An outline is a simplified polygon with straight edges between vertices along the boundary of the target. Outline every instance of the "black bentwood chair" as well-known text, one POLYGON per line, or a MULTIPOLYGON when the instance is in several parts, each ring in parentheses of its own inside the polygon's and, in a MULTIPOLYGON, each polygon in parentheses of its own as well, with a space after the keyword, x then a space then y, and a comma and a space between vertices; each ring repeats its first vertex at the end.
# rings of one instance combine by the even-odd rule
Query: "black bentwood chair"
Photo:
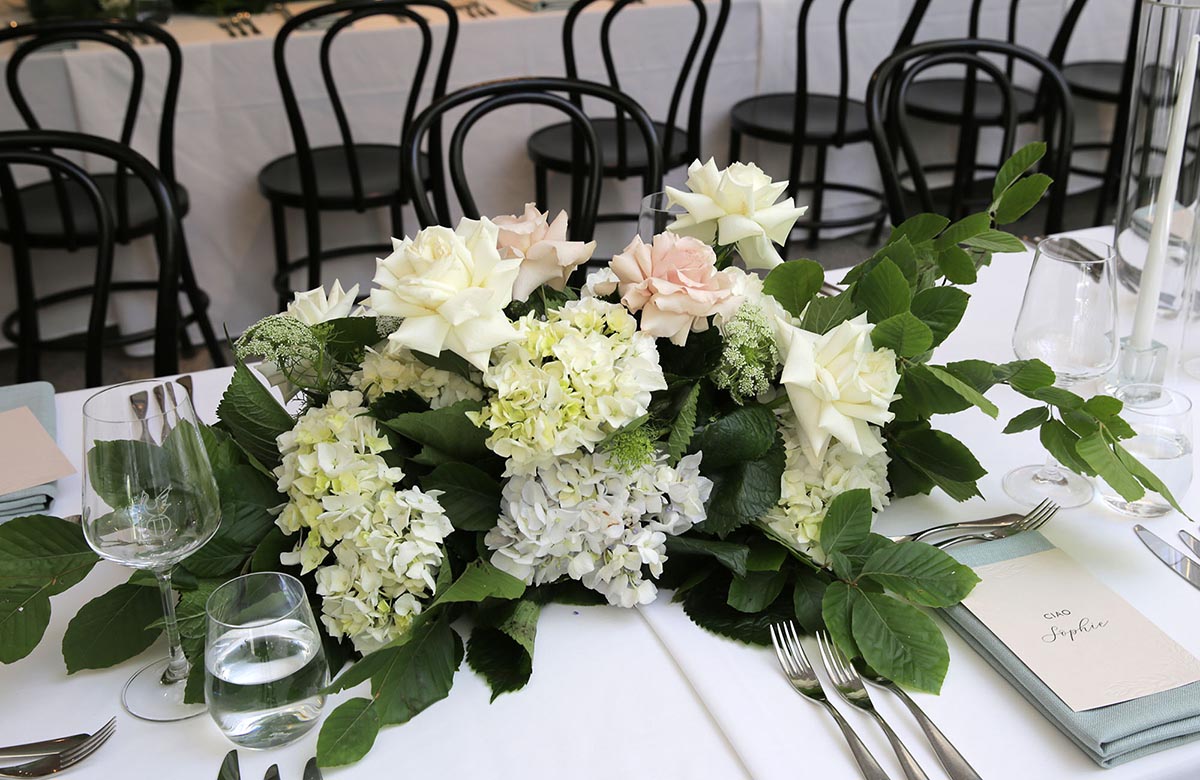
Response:
MULTIPOLYGON (((907 208, 899 170, 892 149, 898 146, 903 153, 920 211, 935 211, 935 202, 925 173, 935 169, 921 162, 910 125, 910 93, 921 81, 915 80, 925 71, 949 64, 965 65, 976 78, 984 77, 990 93, 997 96, 995 119, 1003 133, 997 166, 1012 155, 1017 127, 1021 117, 1018 92, 1003 68, 983 55, 1000 55, 1009 60, 1019 60, 1037 69, 1042 77, 1038 99, 1046 120, 1046 137, 1051 140, 1048 144, 1048 174, 1055 180, 1050 192, 1045 232, 1060 232, 1074 132, 1074 115, 1069 88, 1062 75, 1049 60, 1032 51, 1004 41, 960 39, 922 43, 891 56, 878 67, 868 85, 866 104, 867 118, 893 224, 899 224, 913 213, 907 208)), ((972 116, 975 91, 967 88, 962 94, 961 115, 972 116)))
MULTIPOLYGON (((32 132, 42 129, 21 82, 21 67, 32 54, 67 43, 87 41, 114 48, 128 60, 132 74, 118 141, 121 146, 129 147, 141 107, 146 67, 141 55, 147 46, 134 47, 132 39, 149 40, 165 48, 168 59, 162 106, 149 106, 149 112, 159 114, 158 166, 173 198, 172 220, 179 220, 188 212, 188 191, 176 181, 174 167, 174 123, 183 61, 176 39, 156 24, 126 20, 73 20, 6 27, 0 30, 0 44, 12 41, 14 48, 5 68, 7 88, 21 119, 32 132)), ((52 165, 50 178, 17 190, 26 218, 21 242, 25 250, 54 249, 72 252, 99 245, 100 235, 90 197, 74 177, 67 177, 52 165)), ((119 244, 152 235, 157 241, 180 225, 162 223, 162 213, 142 176, 130 177, 120 161, 113 173, 89 174, 114 215, 112 237, 119 244)), ((213 364, 222 367, 226 361, 207 314, 209 297, 199 288, 184 241, 176 242, 182 289, 192 313, 185 317, 178 313, 180 338, 186 351, 192 350, 185 331, 188 324, 198 325, 213 364)), ((90 287, 55 294, 26 305, 41 306, 92 295, 90 287)), ((113 282, 113 291, 158 289, 157 282, 113 282)), ((4 209, 0 209, 0 241, 15 245, 16 241, 4 209)), ((146 339, 146 333, 106 338, 106 345, 118 346, 146 339)), ((15 319, 3 323, 5 336, 17 343, 15 319)), ((157 247, 160 258, 167 254, 161 245, 157 247)), ((179 306, 175 295, 167 299, 179 306)))
POLYGON ((40 350, 82 350, 85 354, 85 374, 87 386, 103 385, 102 363, 108 302, 113 291, 154 289, 157 293, 155 329, 123 338, 121 344, 153 339, 155 375, 178 373, 178 334, 182 323, 177 301, 180 285, 181 259, 186 256, 181 226, 170 181, 146 159, 128 147, 106 139, 75 133, 36 130, 0 132, 0 204, 7 240, 11 242, 18 309, 4 321, 4 333, 18 345, 18 381, 30 381, 38 377, 40 350), (57 179, 58 185, 70 189, 74 201, 72 214, 88 225, 91 246, 96 248, 95 284, 42 298, 36 298, 30 252, 35 234, 30 229, 44 219, 19 191, 12 176, 13 165, 28 165, 46 169, 57 179), (116 282, 112 281, 114 243, 119 232, 119 219, 113 216, 111 191, 106 191, 99 176, 90 175, 73 162, 56 153, 63 151, 89 154, 115 161, 126 187, 137 187, 153 211, 159 255, 159 278, 153 282, 116 282), (38 313, 39 307, 86 295, 92 298, 86 333, 49 340, 40 339, 38 313))
MULTIPOLYGON (((561 78, 543 77, 502 80, 467 87, 450 94, 432 104, 417 117, 405 145, 404 162, 407 176, 411 176, 423 162, 419 149, 426 134, 436 134, 440 119, 449 111, 473 102, 452 131, 448 151, 451 182, 464 216, 477 219, 480 214, 467 180, 463 159, 464 146, 468 134, 479 120, 498 109, 514 105, 540 105, 556 109, 566 114, 578 137, 579 152, 573 177, 573 190, 579 195, 571 213, 570 230, 572 240, 591 240, 597 221, 603 162, 603 140, 596 121, 583 111, 581 104, 584 97, 602 100, 628 116, 628 123, 646 152, 643 164, 645 185, 650 192, 662 190, 663 162, 653 122, 643 108, 629 96, 604 84, 561 78)), ((413 203, 422 226, 451 224, 446 203, 435 207, 425 192, 413 191, 413 203)), ((431 136, 429 149, 434 149, 436 138, 431 136)), ((433 164, 440 167, 441 160, 435 156, 433 164)))
MULTIPOLYGON (((666 172, 688 164, 700 157, 703 103, 712 66, 730 11, 730 0, 717 0, 717 13, 705 46, 704 39, 709 27, 709 13, 704 0, 689 0, 696 10, 696 22, 672 92, 665 121, 654 121, 654 131, 661 142, 660 153, 666 172), (683 110, 686 114, 686 129, 676 125, 683 110), (684 97, 690 80, 691 86, 686 108, 684 97)), ((575 122, 563 122, 537 130, 527 141, 528 154, 535 167, 537 204, 540 209, 546 210, 549 171, 572 175, 572 213, 580 212, 581 184, 579 157, 579 137, 573 130, 575 122)), ((614 116, 592 120, 602 154, 602 172, 605 177, 623 179, 633 176, 643 177, 645 194, 659 191, 651 183, 648 151, 619 105, 614 116)), ((611 42, 612 27, 619 14, 632 6, 645 13, 644 0, 614 0, 600 23, 600 46, 607 84, 615 90, 622 90, 611 42)), ((577 0, 565 16, 562 34, 567 79, 580 79, 575 44, 575 27, 582 11, 599 0, 577 0)), ((637 213, 599 214, 598 220, 604 222, 637 220, 637 213)))
POLYGON ((1141 8, 1141 0, 1134 0, 1130 30, 1124 60, 1085 60, 1064 63, 1069 44, 1088 0, 1074 0, 1065 15, 1049 54, 1049 59, 1059 67, 1075 97, 1115 107, 1115 120, 1110 141, 1076 143, 1075 151, 1107 151, 1107 159, 1102 169, 1072 166, 1071 172, 1099 178, 1101 181, 1093 224, 1103 224, 1108 206, 1115 200, 1124 156, 1129 114, 1141 8))
POLYGON ((259 175, 259 190, 270 203, 276 256, 275 286, 281 311, 291 298, 291 272, 306 268, 308 288, 321 286, 321 265, 323 260, 390 251, 390 245, 376 244, 323 248, 319 220, 322 211, 352 211, 363 214, 369 209, 388 207, 394 236, 404 235, 402 209, 412 189, 441 191, 441 171, 430 168, 424 154, 416 178, 407 182, 402 171, 401 144, 356 143, 333 73, 330 57, 333 42, 339 34, 362 19, 385 14, 414 24, 421 36, 419 57, 411 79, 399 139, 402 143, 417 107, 434 52, 434 41, 430 23, 418 9, 430 9, 446 16, 446 28, 433 81, 433 100, 444 95, 458 34, 458 18, 453 7, 442 0, 349 0, 316 7, 285 21, 274 42, 274 63, 296 152, 266 164, 259 175), (340 143, 312 147, 286 64, 286 47, 293 33, 314 20, 334 15, 341 16, 328 27, 321 41, 319 59, 323 80, 338 127, 340 143), (296 260, 290 259, 287 240, 285 207, 303 210, 308 255, 296 260))
MULTIPOLYGON (((801 6, 797 30, 796 87, 795 92, 764 94, 744 99, 734 106, 731 113, 730 161, 740 160, 743 136, 789 145, 791 149, 788 180, 788 195, 796 198, 800 189, 811 189, 810 217, 796 227, 808 229, 809 246, 817 246, 821 229, 852 227, 874 223, 880 228, 886 211, 881 191, 857 184, 832 182, 826 180, 827 149, 870 140, 863 103, 848 96, 850 59, 848 32, 852 0, 841 0, 838 17, 838 93, 833 95, 810 92, 808 88, 809 65, 807 58, 808 19, 815 0, 805 0, 801 6), (822 219, 825 193, 829 190, 868 195, 880 203, 879 208, 868 213, 844 219, 822 219), (800 180, 806 147, 815 147, 816 155, 813 179, 807 182, 800 180)), ((893 50, 899 51, 908 46, 930 0, 917 0, 893 50)))

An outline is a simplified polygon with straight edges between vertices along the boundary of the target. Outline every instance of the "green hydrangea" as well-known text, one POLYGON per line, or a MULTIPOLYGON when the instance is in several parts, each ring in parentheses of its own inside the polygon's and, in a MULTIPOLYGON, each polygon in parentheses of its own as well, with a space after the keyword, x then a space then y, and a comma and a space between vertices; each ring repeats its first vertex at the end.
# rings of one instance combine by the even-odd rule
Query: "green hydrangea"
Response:
POLYGON ((723 348, 719 364, 714 372, 713 379, 717 387, 728 390, 736 402, 741 403, 768 390, 778 371, 781 362, 773 331, 762 310, 756 305, 747 303, 742 305, 731 320, 723 328, 723 348))

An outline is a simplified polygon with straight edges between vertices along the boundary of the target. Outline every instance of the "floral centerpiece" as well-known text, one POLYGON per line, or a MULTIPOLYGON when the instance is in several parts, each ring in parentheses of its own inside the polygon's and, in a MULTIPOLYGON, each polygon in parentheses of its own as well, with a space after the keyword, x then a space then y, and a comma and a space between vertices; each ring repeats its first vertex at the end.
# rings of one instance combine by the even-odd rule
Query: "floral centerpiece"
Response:
MULTIPOLYGON (((176 579, 184 647, 194 665, 188 695, 202 695, 204 600, 217 584, 246 571, 285 569, 307 583, 334 673, 333 692, 371 680, 372 696, 347 700, 328 716, 317 745, 323 765, 352 763, 368 752, 382 725, 402 723, 445 696, 463 659, 499 694, 520 689, 530 677, 538 613, 549 602, 632 607, 654 601, 665 588, 699 626, 737 640, 765 644, 770 622, 793 618, 809 631, 825 626, 842 649, 905 686, 937 692, 948 667, 947 646, 923 608, 957 604, 978 581, 972 571, 929 544, 893 541, 871 531, 872 515, 896 498, 940 489, 959 501, 976 496, 984 469, 964 444, 932 425, 937 416, 972 409, 997 416, 985 392, 1000 383, 1029 398, 1033 406, 1007 424, 1007 432, 1040 428, 1042 442, 1066 466, 1103 477, 1130 500, 1164 485, 1119 445, 1131 432, 1112 397, 1085 399, 1053 386, 1054 373, 1040 361, 935 363, 932 355, 964 316, 970 285, 995 252, 1024 252, 1024 244, 995 226, 1019 218, 1040 199, 1050 180, 1024 174, 1045 151, 1041 144, 1022 149, 1000 172, 990 210, 955 221, 924 213, 896 226, 884 247, 845 276, 843 291, 823 296, 824 271, 812 260, 781 261, 778 250, 802 211, 755 165, 692 164, 686 190, 667 191, 686 213, 648 243, 639 238, 576 285, 596 245, 567 240, 567 218, 537 212, 431 227, 393 244, 360 307, 358 288, 300 293, 286 311, 255 323, 236 343, 238 363, 213 425, 201 431, 221 490, 222 523, 217 536, 183 563, 176 579), (465 645, 454 625, 471 625, 465 645)), ((96 561, 75 525, 30 517, 0 526, 0 661, 15 662, 38 644, 49 618, 49 597, 79 582, 96 561)), ((159 632, 157 592, 139 575, 81 609, 66 632, 63 650, 68 671, 112 665, 144 650, 159 632)))

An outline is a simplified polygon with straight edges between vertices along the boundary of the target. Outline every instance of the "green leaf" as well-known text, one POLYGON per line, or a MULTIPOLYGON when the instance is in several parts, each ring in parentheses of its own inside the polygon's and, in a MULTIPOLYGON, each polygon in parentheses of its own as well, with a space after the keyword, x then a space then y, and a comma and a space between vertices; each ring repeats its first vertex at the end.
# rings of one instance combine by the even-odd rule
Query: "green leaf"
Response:
POLYGON ((931 618, 917 608, 880 593, 862 592, 853 604, 852 619, 853 636, 865 661, 879 673, 901 685, 933 693, 939 692, 949 664, 948 648, 940 631, 931 618))
POLYGON ((755 536, 749 540, 750 553, 747 562, 747 570, 752 571, 779 571, 788 557, 788 549, 782 544, 766 536, 755 536))
POLYGON ((833 581, 826 587, 822 602, 822 616, 826 628, 837 645, 851 658, 860 655, 852 630, 852 608, 855 601, 862 597, 858 589, 849 587, 845 582, 833 581))
POLYGON ((486 457, 490 454, 485 443, 488 433, 473 424, 466 416, 466 412, 479 410, 482 405, 479 401, 464 400, 449 406, 425 412, 405 413, 385 422, 386 426, 417 443, 437 450, 456 460, 469 463, 486 457))
POLYGON ((735 576, 729 588, 727 603, 736 610, 752 614, 760 612, 773 603, 781 594, 788 578, 786 572, 772 571, 750 571, 744 576, 735 576))
POLYGON ((884 320, 876 325, 871 334, 873 345, 878 348, 890 348, 900 357, 911 358, 928 351, 933 344, 933 335, 930 327, 910 312, 904 312, 884 320))
POLYGON ((854 568, 851 560, 845 553, 839 552, 833 552, 828 555, 828 564, 838 579, 848 581, 854 579, 854 568))
POLYGON ((793 607, 796 619, 804 630, 808 632, 814 632, 823 626, 822 610, 822 602, 828 583, 815 574, 801 571, 797 576, 793 592, 793 607))
POLYGON ((278 527, 266 535, 256 548, 251 557, 251 572, 278 571, 281 566, 280 557, 282 553, 292 551, 296 545, 296 539, 287 535, 278 527))
POLYGON ((531 601, 521 600, 505 607, 497 620, 476 627, 468 640, 466 658, 468 665, 485 679, 492 691, 491 701, 504 693, 519 690, 527 683, 532 673, 534 643, 541 606, 531 601))
POLYGON ((838 325, 860 314, 862 311, 854 301, 851 294, 847 291, 831 297, 815 297, 806 309, 801 320, 801 327, 805 330, 819 334, 824 334, 838 325))
POLYGON ((994 200, 999 200, 1002 194, 1011 187, 1024 172, 1028 170, 1042 158, 1046 151, 1046 144, 1042 142, 1033 142, 1016 151, 1001 167, 994 183, 992 196, 994 200))
POLYGON ((373 701, 365 698, 353 698, 343 703, 328 715, 318 737, 317 746, 317 759, 321 767, 341 766, 356 762, 365 756, 371 749, 382 725, 373 701))
POLYGON ((1039 406, 1027 410, 1012 418, 1002 432, 1008 434, 1031 430, 1039 427, 1048 420, 1050 416, 1049 409, 1044 406, 1039 406))
POLYGON ((1079 436, 1073 432, 1063 423, 1051 418, 1041 425, 1040 432, 1040 441, 1047 451, 1061 464, 1070 470, 1080 474, 1095 475, 1095 470, 1076 452, 1076 444, 1079 440, 1079 436))
POLYGON ((1015 253, 1028 251, 1028 247, 1017 237, 1006 232, 994 229, 989 229, 975 236, 966 239, 962 242, 971 248, 992 252, 1015 253))
POLYGON ((919 465, 928 473, 959 482, 972 482, 984 476, 986 472, 966 446, 949 434, 941 431, 929 430, 919 430, 903 435, 901 442, 908 460, 919 465))
POLYGON ((1027 360, 1023 361, 1015 361, 994 367, 994 375, 997 382, 1005 382, 1020 392, 1025 393, 1033 392, 1039 389, 1052 386, 1056 380, 1056 376, 1052 369, 1040 360, 1027 360))
POLYGON ((995 404, 989 400, 971 386, 941 367, 930 365, 926 367, 931 374, 946 386, 952 390, 969 403, 978 408, 994 420, 998 415, 999 411, 995 404))
POLYGON ((777 504, 781 491, 780 480, 785 467, 785 452, 781 443, 777 442, 763 457, 757 460, 744 462, 723 470, 706 474, 714 483, 707 506, 707 517, 702 526, 702 530, 722 538, 737 528, 756 520, 777 504))
POLYGON ((473 368, 464 358, 448 350, 443 350, 440 355, 436 356, 413 350, 413 355, 423 363, 431 367, 446 371, 472 381, 477 381, 477 376, 473 376, 473 368))
POLYGON ((240 446, 269 469, 279 466, 281 456, 275 440, 279 435, 293 428, 295 421, 245 364, 238 360, 233 376, 218 405, 217 414, 240 446))
POLYGON ((244 457, 231 436, 221 429, 206 425, 199 425, 199 432, 212 469, 214 473, 219 470, 231 468, 243 462, 244 457))
POLYGON ((81 581, 100 559, 87 544, 80 526, 60 518, 44 515, 34 515, 13 519, 0 525, 0 591, 31 588, 39 590, 47 597, 61 593, 81 581))
POLYGON ((968 252, 955 244, 944 248, 938 252, 936 260, 938 267, 948 280, 955 284, 974 284, 977 280, 977 268, 974 260, 968 252))
POLYGON ((853 287, 855 301, 866 310, 870 322, 877 323, 909 310, 912 297, 911 289, 907 280, 898 267, 888 258, 879 263, 853 287))
POLYGON ((12 663, 25 657, 40 643, 51 617, 51 604, 48 596, 41 588, 26 592, 12 591, 0 592, 0 663, 12 663))
POLYGON ((678 555, 682 556, 693 555, 712 557, 735 574, 744 576, 747 572, 750 549, 746 544, 707 539, 695 536, 667 536, 665 543, 667 552, 671 556, 678 555))
POLYGON ((1116 454, 1102 432, 1098 431, 1078 440, 1075 445, 1075 450, 1089 466, 1127 501, 1135 501, 1144 497, 1145 489, 1116 454))
POLYGON ((820 264, 810 259, 798 259, 785 262, 772 269, 763 281, 763 292, 771 296, 793 316, 800 317, 806 307, 820 289, 824 281, 824 270, 820 264))
POLYGON ((377 319, 373 317, 345 317, 323 321, 311 326, 312 333, 324 346, 325 352, 336 361, 343 364, 357 365, 362 361, 366 348, 375 345, 381 340, 378 330, 377 319))
POLYGON ((694 434, 700 388, 700 383, 693 383, 677 415, 671 424, 666 448, 670 463, 675 464, 687 449, 694 434))
POLYGON ((854 489, 839 494, 827 505, 825 517, 821 524, 820 533, 820 546, 828 554, 852 550, 866 540, 870 532, 872 517, 872 503, 869 489, 854 489))
POLYGON ((933 337, 932 347, 941 344, 959 324, 966 309, 970 296, 958 288, 947 286, 928 288, 917 293, 913 298, 911 304, 911 313, 929 327, 933 337))
POLYGON ((934 242, 935 250, 942 251, 948 247, 956 245, 981 234, 985 231, 991 229, 991 218, 989 214, 982 212, 967 216, 950 225, 934 242))
POLYGON ((777 435, 777 426, 775 414, 765 406, 752 401, 735 409, 696 431, 689 446, 690 452, 703 451, 701 469, 706 474, 763 457, 775 443, 777 435))
POLYGON ((790 610, 782 607, 784 601, 777 601, 764 610, 753 614, 737 611, 727 604, 727 580, 717 577, 710 578, 686 592, 683 602, 683 609, 693 622, 710 632, 750 644, 769 645, 771 641, 769 631, 770 625, 792 617, 790 610))
POLYGON ((96 440, 86 451, 86 473, 88 484, 113 509, 123 508, 129 504, 130 498, 127 481, 129 475, 136 474, 144 481, 142 486, 149 493, 154 494, 171 485, 171 464, 160 446, 138 440, 96 440))
POLYGON ((958 603, 970 593, 979 580, 972 570, 938 548, 919 542, 904 542, 879 549, 867 559, 859 576, 869 578, 907 600, 924 606, 937 607, 948 607, 958 603))
POLYGON ((995 219, 997 224, 1002 225, 1010 224, 1020 219, 1038 203, 1052 182, 1051 178, 1045 174, 1037 173, 1015 182, 1008 190, 1001 195, 995 210, 995 219))
MULTIPOLYGON (((445 618, 417 623, 399 646, 391 646, 372 654, 353 666, 338 681, 339 685, 361 665, 379 654, 383 657, 371 667, 372 690, 381 724, 403 724, 434 703, 446 697, 452 685, 453 677, 463 658, 463 648, 461 640, 445 618)), ((357 684, 354 677, 347 681, 357 684)))
POLYGON ((922 213, 909 218, 893 229, 887 243, 892 243, 902 236, 906 237, 911 244, 915 245, 934 238, 950 223, 949 219, 940 215, 929 213, 922 213))
POLYGON ((500 512, 501 496, 501 486, 494 478, 476 467, 463 463, 447 463, 438 466, 429 474, 419 480, 424 490, 439 490, 444 492, 438 499, 455 529, 469 531, 487 531, 495 527, 500 512))
POLYGON ((926 420, 935 414, 949 414, 959 412, 969 408, 970 404, 934 376, 925 365, 915 364, 907 367, 902 373, 896 391, 900 398, 891 405, 890 409, 896 416, 898 422, 917 422, 926 420))
POLYGON ((438 595, 431 604, 429 608, 441 604, 459 602, 480 602, 487 598, 512 599, 520 598, 525 590, 524 582, 498 569, 487 561, 477 559, 469 564, 463 572, 448 589, 438 595))
POLYGON ((200 577, 219 577, 239 570, 267 535, 275 528, 275 510, 286 501, 286 497, 278 493, 274 482, 249 465, 242 464, 218 471, 215 475, 219 490, 221 506, 221 523, 213 538, 185 560, 184 568, 200 577))
POLYGON ((1112 418, 1120 414, 1124 407, 1123 402, 1114 397, 1105 395, 1098 395, 1090 398, 1085 401, 1082 408, 1095 417, 1103 421, 1107 421, 1112 418))
POLYGON ((901 237, 881 248, 872 259, 876 263, 864 265, 864 273, 871 271, 877 264, 887 260, 893 263, 901 272, 909 284, 915 283, 917 275, 917 258, 915 249, 907 237, 901 237))
POLYGON ((665 374, 688 378, 698 379, 710 376, 720 362, 723 346, 723 342, 720 330, 716 328, 710 328, 704 331, 690 333, 685 346, 678 346, 664 340, 657 345, 661 366, 665 374))
POLYGON ((1162 480, 1123 447, 1119 444, 1114 444, 1113 448, 1119 460, 1147 489, 1155 492, 1169 502, 1172 507, 1182 515, 1191 519, 1181 507, 1169 489, 1162 480))
POLYGON ((107 668, 137 655, 149 647, 161 633, 160 629, 150 627, 161 615, 162 606, 158 590, 130 584, 122 584, 85 604, 70 622, 63 638, 63 654, 69 675, 84 669, 107 668))

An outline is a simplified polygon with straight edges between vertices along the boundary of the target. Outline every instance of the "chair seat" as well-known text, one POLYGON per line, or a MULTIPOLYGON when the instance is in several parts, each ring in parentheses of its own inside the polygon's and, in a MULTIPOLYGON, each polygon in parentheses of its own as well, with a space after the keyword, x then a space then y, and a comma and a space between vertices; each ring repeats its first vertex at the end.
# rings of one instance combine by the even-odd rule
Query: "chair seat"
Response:
MULTIPOLYGON (((794 137, 796 93, 777 93, 751 97, 738 102, 732 110, 731 120, 734 130, 753 136, 783 143, 791 143, 794 137)), ((825 95, 808 95, 806 99, 804 128, 799 140, 812 143, 838 144, 868 140, 869 136, 865 107, 861 101, 847 100, 845 128, 843 133, 837 134, 838 97, 825 95)))
MULTIPOLYGON (((909 88, 905 104, 912 115, 926 120, 954 124, 962 123, 963 98, 966 81, 960 78, 939 78, 915 81, 909 88)), ((1001 89, 994 83, 981 76, 976 83, 975 112, 976 122, 981 125, 997 125, 1003 121, 1004 98, 1001 89)), ((1014 90, 1019 123, 1033 121, 1037 116, 1037 100, 1034 91, 1015 86, 1014 90)))
MULTIPOLYGON (((576 166, 573 150, 572 123, 565 122, 542 128, 531 135, 527 143, 528 154, 534 163, 558 172, 571 172, 576 166)), ((604 174, 617 176, 623 172, 618 167, 618 125, 615 117, 592 119, 600 143, 604 174)), ((630 118, 625 117, 626 165, 623 173, 635 175, 645 172, 648 166, 648 155, 639 126, 630 118)), ((687 149, 686 132, 676 127, 671 142, 672 152, 670 158, 663 161, 665 171, 691 163, 687 149)), ((660 146, 665 145, 667 129, 666 123, 654 122, 654 127, 660 146)))
MULTIPOLYGON (((67 235, 53 180, 48 179, 20 189, 20 194, 26 225, 27 242, 31 248, 66 248, 72 245, 67 235)), ((127 172, 124 177, 127 196, 129 234, 118 239, 133 239, 152 234, 158 222, 158 210, 148 188, 141 179, 127 172)), ((83 246, 94 246, 97 240, 97 226, 91 200, 79 184, 71 180, 63 180, 74 228, 76 243, 83 246)), ((96 174, 92 177, 107 203, 116 204, 116 174, 96 174)), ((180 217, 187 213, 189 202, 187 190, 177 183, 174 188, 180 217)), ((9 243, 11 239, 5 212, 0 205, 0 242, 9 243)))
MULTIPOLYGON (((349 162, 344 145, 312 148, 317 188, 318 208, 331 210, 357 209, 361 206, 371 208, 407 200, 407 191, 400 179, 401 148, 397 146, 378 144, 354 144, 354 149, 361 178, 363 197, 361 204, 354 197, 349 162)), ((258 179, 260 191, 270 201, 297 208, 305 207, 298 156, 293 153, 273 160, 260 171, 258 179)), ((423 181, 427 186, 430 180, 428 156, 422 152, 418 168, 423 181)))
POLYGON ((1073 93, 1080 97, 1093 100, 1111 103, 1119 102, 1124 69, 1124 63, 1113 61, 1083 61, 1065 64, 1061 70, 1073 93))

